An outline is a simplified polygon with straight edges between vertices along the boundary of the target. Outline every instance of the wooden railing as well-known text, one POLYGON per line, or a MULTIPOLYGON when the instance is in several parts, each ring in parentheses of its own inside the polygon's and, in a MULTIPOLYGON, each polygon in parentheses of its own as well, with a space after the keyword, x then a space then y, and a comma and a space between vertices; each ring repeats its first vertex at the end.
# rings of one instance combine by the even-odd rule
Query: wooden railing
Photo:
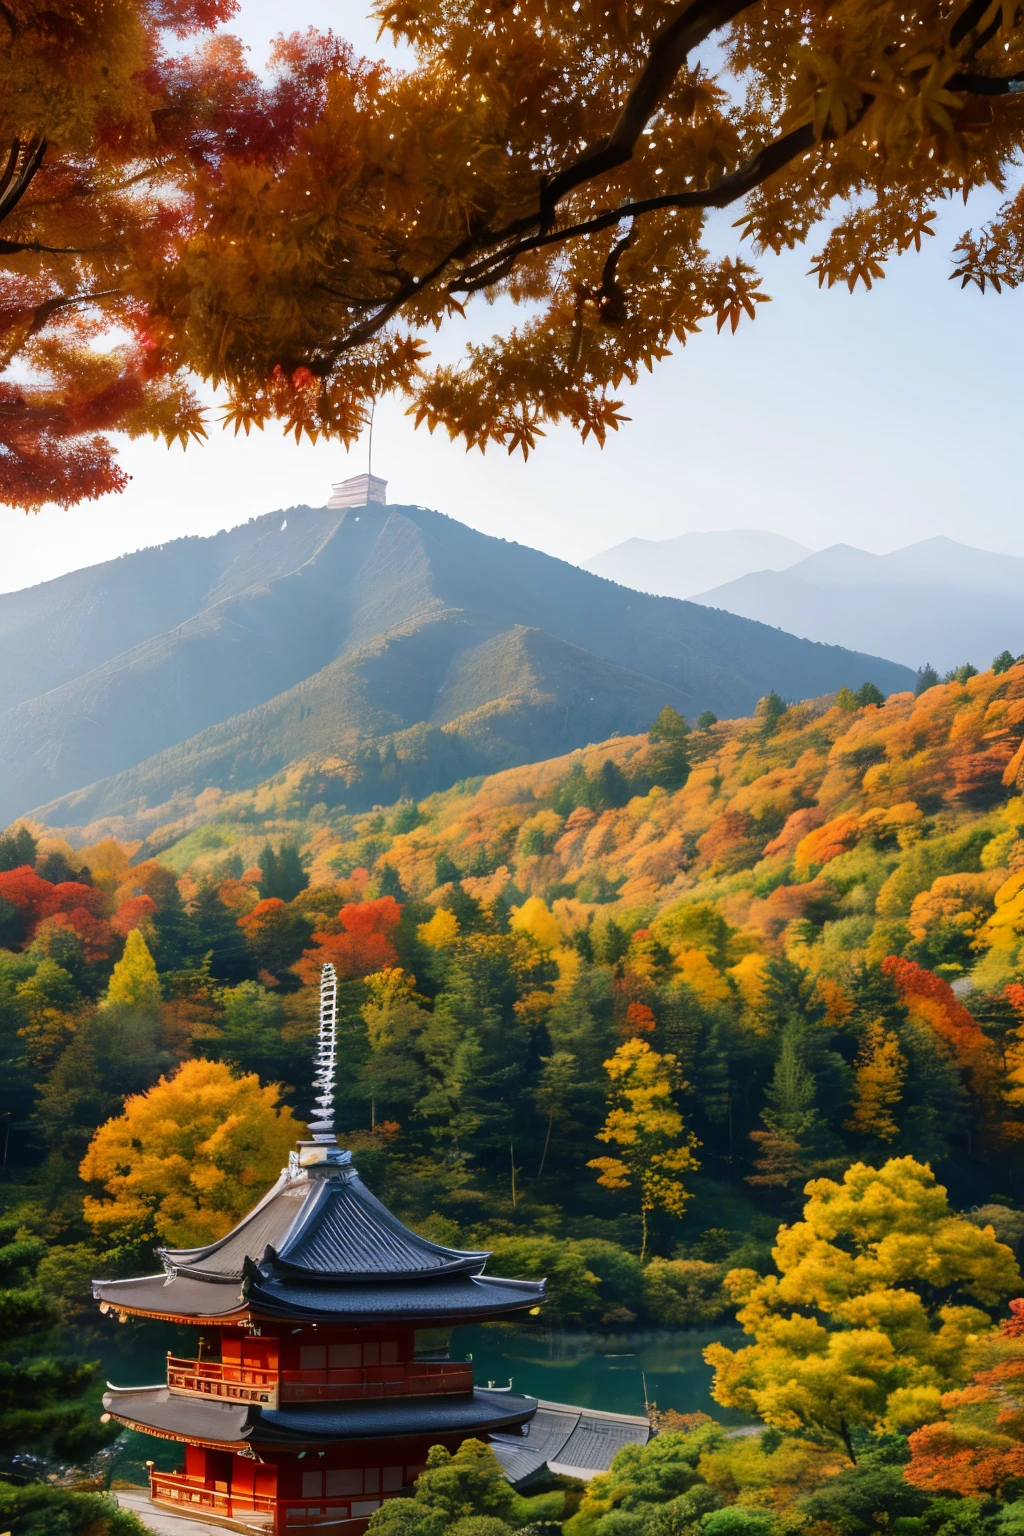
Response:
POLYGON ((347 1535, 362 1529, 383 1500, 394 1495, 385 1493, 372 1497, 330 1497, 317 1499, 283 1499, 261 1494, 232 1495, 221 1490, 208 1487, 181 1474, 159 1472, 151 1471, 150 1492, 154 1500, 190 1513, 203 1511, 244 1525, 250 1516, 254 1526, 263 1526, 269 1532, 284 1533, 312 1525, 322 1532, 347 1526, 347 1535))
POLYGON ((185 1395, 241 1401, 276 1407, 285 1402, 338 1401, 471 1392, 473 1384, 471 1365, 463 1362, 410 1362, 403 1364, 317 1370, 274 1370, 230 1362, 185 1360, 168 1355, 168 1386, 172 1391, 185 1395))
POLYGON ((184 1395, 213 1397, 276 1407, 278 1403, 278 1371, 269 1369, 214 1360, 207 1361, 180 1359, 167 1354, 167 1380, 169 1389, 184 1395))

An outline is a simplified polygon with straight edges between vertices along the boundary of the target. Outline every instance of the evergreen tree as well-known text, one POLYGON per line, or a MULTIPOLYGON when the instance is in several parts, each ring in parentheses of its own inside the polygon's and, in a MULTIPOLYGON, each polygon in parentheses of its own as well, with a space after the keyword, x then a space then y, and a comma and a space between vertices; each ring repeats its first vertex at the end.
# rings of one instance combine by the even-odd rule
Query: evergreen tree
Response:
POLYGON ((297 841, 285 841, 276 853, 268 841, 260 852, 258 864, 261 872, 259 887, 261 899, 275 898, 288 902, 294 900, 309 884, 308 874, 303 867, 297 841))
POLYGON ((803 1026, 792 1022, 784 1029, 771 1083, 766 1092, 767 1106, 762 1114, 764 1130, 751 1132, 750 1137, 757 1149, 754 1165, 756 1171, 746 1178, 751 1185, 784 1188, 803 1183, 816 1172, 823 1171, 822 1147, 825 1128, 815 1105, 815 1081, 804 1060, 803 1026))
POLYGON ((211 975, 220 982, 231 984, 239 982, 251 974, 251 962, 244 938, 234 914, 225 907, 212 881, 204 880, 191 905, 189 916, 193 937, 192 952, 210 956, 211 975))
POLYGON ((20 1234, 17 1222, 10 1218, 0 1221, 0 1367, 0 1452, 30 1451, 34 1456, 54 1455, 82 1460, 118 1434, 118 1427, 100 1425, 93 1405, 84 1399, 91 1396, 98 1372, 96 1367, 57 1351, 60 1344, 58 1308, 39 1276, 39 1268, 48 1251, 45 1240, 20 1234))
POLYGON ((872 682, 864 682, 857 691, 855 696, 859 709, 870 705, 882 705, 885 701, 885 697, 879 688, 872 682))
POLYGON ((718 723, 718 718, 711 710, 705 710, 700 712, 695 723, 697 730, 705 733, 711 730, 714 725, 718 723))
POLYGON ((1016 660, 1013 654, 1008 650, 1004 649, 999 655, 995 657, 992 663, 992 670, 995 674, 1000 675, 1009 670, 1016 664, 1016 660))
POLYGON ((390 896, 401 904, 408 903, 409 897, 402 885, 400 877, 396 869, 391 864, 384 864, 380 867, 380 873, 377 881, 378 897, 390 896))
POLYGON ((0 872, 6 872, 26 865, 34 866, 37 852, 37 840, 23 824, 0 836, 0 872))
POLYGON ((620 768, 611 759, 606 759, 602 765, 599 775, 599 791, 602 804, 609 808, 618 808, 628 804, 632 792, 628 781, 620 768))
POLYGON ((773 688, 768 694, 759 700, 755 710, 755 716, 759 720, 763 734, 767 736, 773 734, 788 708, 786 702, 773 688))
POLYGON ((435 866, 434 871, 435 887, 459 881, 461 877, 459 870, 445 849, 440 849, 435 856, 435 866))
POLYGON ((196 951, 196 936, 176 883, 172 883, 162 895, 155 914, 151 920, 152 931, 151 950, 159 972, 180 970, 191 959, 199 958, 196 951))
POLYGON ((930 663, 926 663, 918 670, 915 688, 915 697, 919 697, 928 690, 938 685, 940 681, 938 673, 930 663))
POLYGON ((667 790, 677 790, 685 785, 691 771, 687 748, 689 727, 683 716, 670 705, 665 705, 648 731, 650 750, 647 762, 647 771, 654 783, 667 790))

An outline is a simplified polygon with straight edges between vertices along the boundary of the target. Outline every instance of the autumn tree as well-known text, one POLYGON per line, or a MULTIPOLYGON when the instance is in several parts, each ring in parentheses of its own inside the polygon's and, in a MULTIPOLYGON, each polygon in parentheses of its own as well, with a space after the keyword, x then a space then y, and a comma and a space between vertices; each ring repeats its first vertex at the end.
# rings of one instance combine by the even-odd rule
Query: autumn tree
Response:
POLYGON ((312 984, 318 981, 322 965, 327 962, 334 964, 340 980, 363 976, 395 966, 398 959, 392 936, 401 918, 401 908, 392 897, 385 896, 375 900, 346 904, 339 910, 334 933, 325 929, 313 932, 312 939, 314 948, 306 950, 295 968, 304 982, 312 984))
POLYGON ((105 1001, 108 1006, 120 1005, 151 1011, 157 1009, 161 1001, 161 988, 154 961, 140 928, 133 928, 128 932, 122 957, 115 966, 107 990, 105 1001))
POLYGON ((695 1154, 698 1143, 676 1107, 675 1094, 683 1089, 675 1056, 655 1052, 647 1042, 636 1038, 625 1041, 605 1064, 609 1080, 609 1109, 598 1139, 616 1147, 618 1155, 591 1159, 587 1165, 599 1171, 598 1183, 610 1189, 638 1188, 642 1227, 641 1262, 646 1254, 649 1213, 658 1209, 680 1217, 690 1196, 680 1176, 700 1167, 695 1154))
POLYGON ((725 1284, 739 1305, 738 1320, 755 1342, 737 1351, 715 1343, 704 1352, 716 1372, 712 1395, 724 1406, 739 1407, 781 1430, 820 1433, 842 1446, 854 1462, 853 1432, 861 1427, 907 1431, 937 1416, 942 1392, 965 1378, 973 1342, 992 1327, 988 1311, 1017 1288, 1018 1265, 1012 1251, 997 1241, 991 1227, 980 1228, 950 1210, 946 1192, 927 1167, 908 1157, 889 1160, 880 1170, 854 1163, 838 1183, 825 1178, 808 1183, 802 1221, 780 1228, 773 1253, 778 1273, 764 1277, 746 1268, 729 1272, 725 1284))
POLYGON ((973 1352, 974 1369, 969 1383, 942 1395, 941 1416, 918 1429, 910 1438, 912 1457, 905 1474, 909 1483, 933 1493, 951 1493, 968 1497, 999 1492, 1009 1481, 1016 1488, 1024 1474, 1024 1424, 1018 1405, 1024 1385, 1024 1300, 1010 1301, 1011 1317, 1003 1322, 997 1332, 984 1335, 973 1352))
POLYGON ((274 1181, 303 1128, 287 1108, 279 1107, 276 1086, 261 1086, 256 1075, 235 1076, 227 1065, 197 1058, 186 1062, 172 1078, 164 1077, 148 1092, 128 1098, 122 1114, 106 1122, 96 1132, 81 1165, 81 1178, 102 1187, 103 1194, 85 1197, 85 1216, 96 1232, 109 1235, 143 1227, 171 1246, 188 1247, 211 1242, 226 1233, 274 1181))
MULTIPOLYGON (((12 274, 6 308, 8 356, 50 367, 50 392, 8 389, 8 498, 26 503, 98 493, 119 483, 98 433, 106 425, 187 435, 202 429, 184 381, 189 371, 224 386, 229 424, 246 429, 277 418, 296 432, 353 442, 381 393, 402 395, 419 421, 476 445, 531 450, 549 423, 563 421, 601 441, 624 420, 619 390, 709 322, 732 331, 764 301, 756 258, 817 239, 809 264, 819 283, 873 286, 891 257, 921 246, 945 201, 984 186, 1003 192, 1020 146, 1024 41, 1016 12, 998 0, 904 5, 847 0, 825 12, 760 0, 610 10, 592 0, 558 15, 533 0, 500 10, 481 0, 452 9, 435 0, 377 0, 376 19, 411 56, 408 69, 386 69, 315 33, 281 42, 269 86, 245 67, 239 45, 222 37, 184 62, 163 57, 157 39, 163 25, 186 33, 225 14, 216 2, 90 8, 47 30, 49 11, 17 0, 10 17, 5 234, 12 274), (489 342, 474 344, 461 362, 426 363, 429 338, 476 293, 526 307, 489 342), (88 348, 97 327, 116 318, 133 339, 119 354, 88 348), (719 251, 708 220, 727 209, 740 229, 741 253, 719 251), (78 111, 56 112, 64 78, 75 80, 78 111), (134 198, 130 164, 147 194, 134 198)), ((1024 197, 1017 193, 956 246, 954 276, 982 289, 1016 285, 1024 274, 1024 197)))
POLYGON ((894 1111, 902 1096, 901 1091, 908 1063, 899 1048, 898 1037, 879 1020, 875 1020, 867 1026, 855 1061, 856 1099, 845 1128, 859 1134, 876 1138, 887 1143, 895 1140, 899 1130, 894 1111))

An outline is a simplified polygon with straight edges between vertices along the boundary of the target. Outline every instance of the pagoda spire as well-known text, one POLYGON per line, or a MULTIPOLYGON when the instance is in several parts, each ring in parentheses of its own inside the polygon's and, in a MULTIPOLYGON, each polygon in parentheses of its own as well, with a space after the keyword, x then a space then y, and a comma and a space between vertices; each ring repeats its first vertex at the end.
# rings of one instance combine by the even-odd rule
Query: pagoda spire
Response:
POLYGON ((326 962, 321 971, 319 1033, 314 1065, 316 1069, 313 1081, 314 1088, 319 1090, 308 1128, 315 1142, 334 1143, 336 1139, 334 1116, 334 1100, 336 1073, 337 981, 334 965, 326 962))

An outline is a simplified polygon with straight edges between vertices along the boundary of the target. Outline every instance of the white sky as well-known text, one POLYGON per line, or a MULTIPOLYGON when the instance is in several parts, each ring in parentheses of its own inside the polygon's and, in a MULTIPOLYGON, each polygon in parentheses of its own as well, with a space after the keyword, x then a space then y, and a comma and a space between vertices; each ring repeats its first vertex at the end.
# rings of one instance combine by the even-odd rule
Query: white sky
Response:
MULTIPOLYGON (((601 450, 564 429, 552 432, 527 464, 492 448, 485 457, 413 427, 396 401, 377 406, 373 471, 389 478, 388 500, 429 505, 482 529, 576 561, 631 536, 662 538, 693 529, 764 526, 817 548, 840 540, 882 552, 939 532, 988 549, 1024 555, 1024 501, 1020 465, 1022 386, 1020 366, 1024 293, 982 296, 948 281, 951 246, 975 215, 973 207, 949 209, 924 253, 902 257, 872 292, 820 291, 807 273, 807 249, 763 265, 772 302, 734 336, 706 331, 626 394, 630 423, 601 450)), ((302 445, 273 432, 232 439, 215 427, 209 442, 184 452, 147 441, 123 446, 120 459, 133 478, 125 494, 64 512, 52 508, 33 518, 0 506, 0 590, 10 590, 184 533, 211 533, 278 507, 325 503, 332 481, 366 469, 364 449, 302 445)), ((369 52, 376 46, 360 8, 321 0, 302 0, 289 15, 289 26, 330 25, 369 52)), ((260 63, 282 15, 268 0, 246 0, 235 23, 260 63)), ((481 302, 466 326, 469 333, 488 335, 498 315, 481 302)), ((720 234, 727 244, 734 238, 723 219, 720 234)))

